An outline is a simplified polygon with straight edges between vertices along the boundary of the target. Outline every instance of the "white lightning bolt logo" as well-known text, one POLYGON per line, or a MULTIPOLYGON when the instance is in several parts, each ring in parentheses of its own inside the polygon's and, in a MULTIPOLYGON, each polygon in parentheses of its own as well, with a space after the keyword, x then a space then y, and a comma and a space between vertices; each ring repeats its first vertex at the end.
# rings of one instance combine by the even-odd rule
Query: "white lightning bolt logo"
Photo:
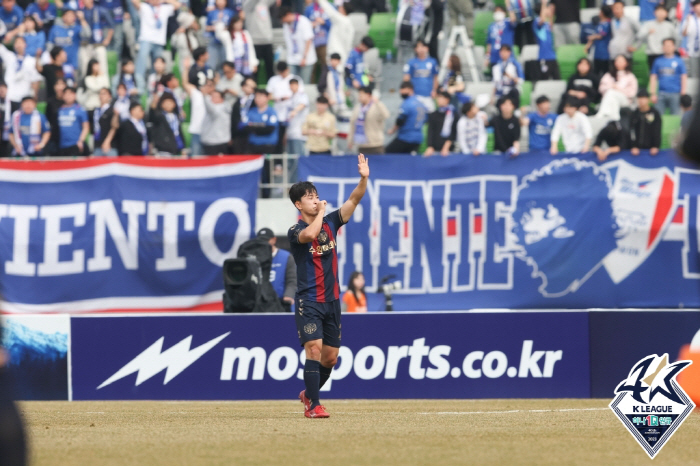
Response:
POLYGON ((138 371, 135 387, 151 378, 167 368, 164 381, 164 385, 182 372, 232 332, 228 332, 191 350, 192 334, 162 353, 164 337, 162 337, 124 366, 117 372, 96 388, 100 389, 138 371))

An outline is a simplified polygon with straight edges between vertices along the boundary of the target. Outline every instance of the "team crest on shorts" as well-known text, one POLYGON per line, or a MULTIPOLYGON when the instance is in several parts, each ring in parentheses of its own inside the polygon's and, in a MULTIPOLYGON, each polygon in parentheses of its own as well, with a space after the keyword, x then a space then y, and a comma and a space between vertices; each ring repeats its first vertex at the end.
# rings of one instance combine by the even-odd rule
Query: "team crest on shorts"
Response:
POLYGON ((321 231, 318 236, 318 240, 320 244, 324 244, 328 242, 328 235, 325 231, 321 231))
POLYGON ((309 323, 304 326, 304 330, 306 334, 312 334, 316 331, 317 327, 315 323, 309 323))
POLYGON ((652 460, 696 406, 676 381, 676 377, 691 361, 678 361, 669 365, 668 354, 660 356, 654 354, 644 358, 634 365, 627 378, 618 385, 615 391, 617 395, 609 406, 616 415, 646 452, 652 460))

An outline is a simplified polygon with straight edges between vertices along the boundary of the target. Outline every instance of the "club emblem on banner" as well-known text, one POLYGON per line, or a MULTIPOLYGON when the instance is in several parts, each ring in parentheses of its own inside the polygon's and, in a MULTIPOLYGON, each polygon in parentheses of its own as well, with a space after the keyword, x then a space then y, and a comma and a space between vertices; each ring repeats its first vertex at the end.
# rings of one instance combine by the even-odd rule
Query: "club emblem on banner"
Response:
POLYGON ((627 378, 618 385, 615 391, 617 395, 609 405, 612 410, 646 452, 650 458, 654 458, 696 406, 676 381, 677 375, 692 362, 690 361, 680 361, 668 364, 668 353, 662 356, 650 355, 637 362, 631 370, 627 378))

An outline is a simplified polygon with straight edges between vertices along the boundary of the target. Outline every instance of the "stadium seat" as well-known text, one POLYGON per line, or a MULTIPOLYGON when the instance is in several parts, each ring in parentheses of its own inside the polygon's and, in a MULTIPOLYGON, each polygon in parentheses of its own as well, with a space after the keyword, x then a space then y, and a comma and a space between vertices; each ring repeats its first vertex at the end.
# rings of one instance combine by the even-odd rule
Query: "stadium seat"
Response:
POLYGON ((363 37, 367 36, 369 29, 369 25, 366 14, 362 12, 355 12, 348 15, 353 25, 355 30, 355 34, 353 40, 353 46, 359 43, 363 37))
POLYGON ((647 88, 649 81, 649 69, 647 60, 647 56, 645 52, 646 48, 646 45, 643 45, 633 53, 632 72, 636 76, 638 80, 638 84, 639 88, 647 88))
POLYGON ((45 114, 46 112, 46 110, 47 102, 37 102, 37 109, 41 114, 45 114))
POLYGON ((182 84, 181 70, 180 69, 179 63, 178 56, 176 55, 173 61, 173 65, 171 71, 181 84, 182 84))
POLYGON ((538 81, 535 85, 532 94, 531 101, 536 99, 542 95, 546 95, 549 99, 551 103, 551 107, 554 111, 558 108, 562 94, 566 91, 567 82, 563 80, 550 80, 548 81, 538 81))
POLYGON ((371 18, 368 35, 371 36, 374 41, 376 46, 379 50, 381 56, 384 56, 388 50, 391 50, 393 54, 396 54, 396 47, 394 43, 396 24, 396 13, 374 13, 371 18))
POLYGON ((490 154, 494 152, 495 144, 495 136, 493 131, 489 131, 487 134, 487 149, 486 147, 487 153, 489 153, 490 154))
POLYGON ((630 5, 624 7, 624 16, 629 18, 638 23, 639 23, 640 19, 640 6, 636 5, 630 5))
POLYGON ((465 90, 466 94, 470 96, 474 99, 481 94, 485 94, 490 96, 494 93, 495 85, 493 82, 486 81, 484 82, 467 82, 465 90))
POLYGON ((521 106, 529 106, 531 103, 531 95, 533 88, 533 83, 530 81, 523 81, 521 92, 521 97, 520 102, 521 106))
POLYGON ((600 11, 600 9, 596 8, 583 8, 580 12, 580 19, 582 24, 591 23, 593 18, 598 16, 600 11))
POLYGON ((681 117, 678 115, 662 115, 662 138, 661 149, 667 149, 672 148, 674 138, 680 131, 681 126, 680 125, 681 117))
POLYGON ((110 77, 115 76, 118 72, 119 65, 118 61, 118 55, 116 51, 107 51, 108 72, 110 77))
POLYGON ((185 113, 185 117, 184 121, 189 123, 190 122, 191 112, 191 102, 189 97, 186 97, 183 103, 183 109, 182 109, 185 113))
MULTIPOLYGON (((428 129, 428 125, 424 124, 422 128, 423 141, 420 146, 417 153, 422 155, 427 147, 428 129)), ((436 151, 439 152, 439 150, 436 151)))
POLYGON ((539 56, 539 45, 525 45, 520 53, 519 60, 523 67, 525 62, 534 60, 538 60, 539 56))
POLYGON ((493 13, 489 11, 480 11, 476 13, 474 20, 474 29, 472 41, 476 44, 486 44, 487 40, 487 33, 489 25, 493 22, 493 13))
POLYGON ((582 58, 586 57, 586 55, 583 44, 574 44, 572 45, 563 45, 556 48, 557 62, 558 62, 561 74, 561 79, 566 81, 571 75, 575 74, 577 62, 582 58))
POLYGON ((687 83, 687 93, 692 97, 693 101, 693 105, 696 105, 697 100, 700 95, 698 92, 700 85, 700 78, 688 78, 687 83))
MULTIPOLYGON (((183 138, 185 145, 186 149, 190 147, 190 143, 191 137, 189 130, 189 122, 182 122, 181 127, 183 138)), ((198 154, 193 154, 196 155, 200 155, 198 154)))

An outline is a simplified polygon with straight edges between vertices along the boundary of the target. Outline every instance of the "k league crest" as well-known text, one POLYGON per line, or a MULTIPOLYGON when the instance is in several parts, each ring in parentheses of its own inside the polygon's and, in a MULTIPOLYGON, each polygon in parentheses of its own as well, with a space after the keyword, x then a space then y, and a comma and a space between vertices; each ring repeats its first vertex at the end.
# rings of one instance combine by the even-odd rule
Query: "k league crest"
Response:
POLYGON ((660 356, 654 354, 646 357, 636 363, 625 380, 618 385, 615 391, 617 395, 609 406, 616 415, 646 452, 652 460, 696 406, 676 381, 677 375, 692 362, 690 361, 678 361, 669 365, 668 354, 660 356))

